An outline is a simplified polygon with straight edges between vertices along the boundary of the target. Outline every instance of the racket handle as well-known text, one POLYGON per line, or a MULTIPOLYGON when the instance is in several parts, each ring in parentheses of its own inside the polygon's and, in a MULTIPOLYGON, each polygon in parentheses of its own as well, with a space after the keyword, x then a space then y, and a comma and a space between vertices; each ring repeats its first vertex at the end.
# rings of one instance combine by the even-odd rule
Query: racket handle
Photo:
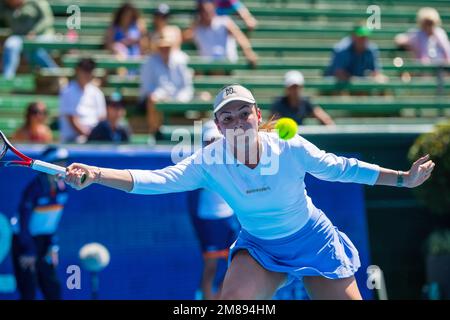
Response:
POLYGON ((60 174, 65 177, 66 173, 66 168, 53 164, 38 160, 34 160, 31 166, 32 169, 35 170, 49 174, 54 175, 60 174))
MULTIPOLYGON (((34 160, 32 164, 31 168, 38 171, 53 175, 61 174, 64 178, 66 175, 66 168, 56 165, 38 160, 34 160)), ((84 173, 81 178, 81 184, 83 184, 88 176, 84 173)))

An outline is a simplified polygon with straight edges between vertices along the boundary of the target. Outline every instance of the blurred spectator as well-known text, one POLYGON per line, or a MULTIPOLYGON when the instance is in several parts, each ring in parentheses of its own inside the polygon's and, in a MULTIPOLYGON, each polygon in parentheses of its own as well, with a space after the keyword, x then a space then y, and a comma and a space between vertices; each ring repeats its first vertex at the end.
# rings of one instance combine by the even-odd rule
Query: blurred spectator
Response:
MULTIPOLYGON (((201 280, 196 294, 198 299, 213 300, 219 298, 223 280, 225 276, 227 261, 229 253, 229 248, 237 238, 240 229, 240 225, 233 211, 221 196, 213 190, 199 189, 188 193, 188 207, 192 223, 198 237, 203 257, 203 270, 201 280)), ((222 137, 214 121, 211 120, 203 124, 202 139, 202 145, 205 147, 222 137)))
POLYGON ((121 97, 120 93, 114 92, 107 100, 107 118, 99 123, 91 132, 88 138, 88 142, 95 141, 106 141, 119 143, 122 142, 128 142, 130 138, 130 131, 128 127, 122 123, 126 114, 126 110, 121 97))
POLYGON ((143 42, 147 34, 145 22, 140 16, 139 12, 131 3, 124 3, 114 14, 113 23, 107 30, 105 38, 105 47, 121 58, 135 57, 141 55, 143 42))
MULTIPOLYGON (((26 185, 22 194, 17 214, 11 218, 11 227, 13 232, 12 245, 12 259, 18 291, 22 300, 32 300, 36 298, 37 289, 41 290, 42 295, 45 300, 61 300, 61 286, 58 276, 57 268, 59 261, 59 249, 57 231, 68 197, 67 187, 61 177, 40 173, 26 185)), ((41 155, 40 160, 62 166, 67 166, 69 154, 67 149, 50 146, 41 155)))
POLYGON ((75 79, 69 82, 67 86, 61 90, 59 102, 60 102, 59 112, 60 118, 60 137, 62 142, 77 142, 81 143, 85 142, 92 129, 102 120, 106 117, 106 113, 105 98, 101 90, 91 82, 93 79, 93 71, 95 68, 95 62, 89 58, 83 58, 78 63, 75 72, 75 79))
MULTIPOLYGON (((150 40, 153 46, 158 38, 160 37, 163 32, 166 34, 170 35, 171 38, 174 39, 173 49, 180 49, 182 41, 182 35, 181 31, 179 27, 174 25, 169 25, 170 9, 169 5, 162 3, 155 10, 153 16, 153 31, 150 35, 150 40)), ((158 50, 154 46, 154 51, 158 50)))
POLYGON ((299 124, 301 124, 305 118, 311 116, 317 118, 322 124, 329 125, 333 125, 334 123, 331 117, 319 106, 312 103, 308 97, 301 96, 304 85, 304 78, 301 72, 293 70, 286 73, 284 82, 285 84, 285 95, 280 97, 275 100, 271 108, 271 111, 275 118, 288 117, 293 119, 299 124))
POLYGON ((53 136, 51 131, 49 127, 46 123, 48 115, 47 106, 42 102, 34 102, 29 104, 26 110, 25 119, 24 125, 20 128, 13 134, 12 139, 17 142, 49 143, 53 141, 53 136))
POLYGON ((400 34, 396 36, 395 41, 398 46, 411 50, 417 60, 422 63, 450 63, 450 43, 446 32, 441 27, 441 20, 438 12, 435 8, 425 7, 419 10, 417 14, 417 22, 418 28, 411 29, 405 34, 400 34))
POLYGON ((227 16, 220 16, 216 15, 215 6, 213 2, 209 1, 199 1, 197 11, 198 15, 197 20, 192 27, 184 32, 183 37, 185 41, 194 40, 200 55, 202 57, 214 60, 226 59, 232 62, 237 62, 238 56, 236 41, 240 46, 245 56, 251 65, 255 66, 257 61, 257 57, 252 48, 249 40, 232 19, 227 16))
MULTIPOLYGON (((53 13, 47 1, 43 0, 0 0, 0 17, 11 30, 11 34, 6 40, 3 46, 3 73, 4 77, 10 79, 14 77, 20 64, 20 58, 23 48, 23 43, 24 39, 41 41, 42 40, 48 41, 52 39, 54 34, 53 23, 53 13)), ((31 63, 41 67, 56 68, 56 64, 44 48, 39 48, 26 53, 26 56, 31 63)))
POLYGON ((348 81, 352 76, 361 77, 371 76, 376 80, 381 82, 387 80, 381 73, 381 65, 380 65, 378 48, 375 44, 368 41, 371 31, 364 25, 357 25, 353 30, 351 37, 345 37, 340 42, 335 45, 331 62, 325 72, 325 76, 333 76, 342 81, 348 81))
POLYGON ((147 114, 147 123, 150 134, 158 134, 159 128, 162 122, 162 114, 156 111, 156 103, 164 101, 189 102, 193 97, 194 90, 193 85, 193 71, 188 68, 188 56, 180 50, 172 50, 175 41, 172 37, 172 34, 163 32, 155 41, 157 48, 157 52, 149 56, 141 69, 141 75, 140 98, 142 103, 145 107, 147 114))
POLYGON ((238 0, 214 0, 216 7, 216 12, 219 16, 226 15, 230 15, 236 12, 244 22, 250 32, 255 29, 257 25, 257 21, 242 2, 238 0))

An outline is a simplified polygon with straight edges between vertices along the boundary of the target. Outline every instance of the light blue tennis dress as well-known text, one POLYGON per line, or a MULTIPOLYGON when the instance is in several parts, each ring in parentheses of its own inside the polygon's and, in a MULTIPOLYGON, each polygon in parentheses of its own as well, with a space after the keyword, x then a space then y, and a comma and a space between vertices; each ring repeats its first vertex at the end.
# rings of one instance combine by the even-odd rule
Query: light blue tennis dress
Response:
POLYGON ((230 262, 237 250, 248 250, 252 257, 268 270, 286 273, 289 279, 300 279, 304 276, 320 275, 331 279, 351 277, 361 265, 357 250, 347 236, 335 227, 321 210, 315 207, 305 189, 304 177, 307 172, 320 179, 330 181, 349 182, 374 185, 379 175, 379 166, 351 158, 340 157, 319 149, 300 135, 286 141, 279 139, 277 133, 259 132, 262 149, 262 154, 257 166, 252 169, 236 160, 224 138, 218 140, 174 165, 160 170, 129 170, 133 178, 134 188, 129 192, 139 194, 156 194, 176 192, 205 188, 216 191, 228 203, 235 213, 242 227, 239 237, 231 247, 230 262))

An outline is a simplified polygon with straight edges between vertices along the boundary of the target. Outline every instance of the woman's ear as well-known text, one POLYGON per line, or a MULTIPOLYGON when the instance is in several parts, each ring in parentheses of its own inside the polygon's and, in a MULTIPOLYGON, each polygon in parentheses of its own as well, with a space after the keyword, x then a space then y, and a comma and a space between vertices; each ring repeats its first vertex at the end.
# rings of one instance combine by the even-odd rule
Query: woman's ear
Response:
POLYGON ((255 105, 258 121, 258 125, 261 124, 262 120, 262 116, 260 108, 256 105, 255 105))

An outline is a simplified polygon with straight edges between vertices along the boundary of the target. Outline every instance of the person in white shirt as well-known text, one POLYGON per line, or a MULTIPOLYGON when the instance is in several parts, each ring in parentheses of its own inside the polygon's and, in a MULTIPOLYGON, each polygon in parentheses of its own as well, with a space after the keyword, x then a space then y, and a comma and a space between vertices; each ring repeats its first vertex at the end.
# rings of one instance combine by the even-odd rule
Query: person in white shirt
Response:
POLYGON ((214 3, 210 1, 199 1, 197 5, 198 18, 192 27, 183 32, 183 41, 189 41, 194 40, 196 46, 201 57, 212 60, 227 60, 233 63, 237 62, 238 56, 236 42, 241 46, 244 55, 250 65, 255 66, 257 62, 258 58, 253 50, 250 42, 247 37, 234 22, 229 16, 217 16, 214 3))
POLYGON ((229 266, 221 291, 220 299, 269 299, 276 289, 296 279, 302 280, 311 299, 362 299, 353 274, 360 268, 358 252, 347 236, 336 228, 321 210, 315 207, 305 188, 304 177, 307 172, 320 179, 340 182, 395 186, 413 188, 425 182, 430 176, 435 164, 427 155, 417 160, 407 172, 388 169, 353 158, 341 157, 321 150, 298 134, 289 140, 281 140, 276 133, 260 130, 261 112, 251 91, 239 85, 230 85, 221 90, 215 100, 213 110, 216 124, 224 137, 203 148, 176 164, 159 170, 119 170, 76 164, 69 165, 65 182, 76 189, 83 189, 94 183, 136 194, 156 194, 187 191, 199 188, 205 188, 216 191, 230 206, 237 216, 242 228, 237 240, 230 249, 229 266), (81 183, 83 173, 87 175, 85 182, 81 183))
POLYGON ((83 58, 78 63, 76 69, 76 74, 75 79, 70 82, 66 87, 61 90, 59 100, 59 110, 60 138, 62 143, 75 142, 82 143, 86 141, 91 131, 98 123, 106 118, 106 102, 103 92, 95 85, 91 82, 93 79, 93 71, 95 68, 95 62, 89 58, 83 58))
POLYGON ((140 89, 140 94, 141 104, 145 106, 149 133, 153 134, 157 133, 162 122, 162 114, 156 110, 156 103, 166 101, 173 101, 186 103, 192 100, 194 94, 193 81, 193 71, 188 66, 188 56, 179 49, 173 50, 174 40, 172 34, 163 31, 159 36, 154 39, 158 50, 155 54, 150 55, 141 68, 140 75, 141 82, 140 89))

